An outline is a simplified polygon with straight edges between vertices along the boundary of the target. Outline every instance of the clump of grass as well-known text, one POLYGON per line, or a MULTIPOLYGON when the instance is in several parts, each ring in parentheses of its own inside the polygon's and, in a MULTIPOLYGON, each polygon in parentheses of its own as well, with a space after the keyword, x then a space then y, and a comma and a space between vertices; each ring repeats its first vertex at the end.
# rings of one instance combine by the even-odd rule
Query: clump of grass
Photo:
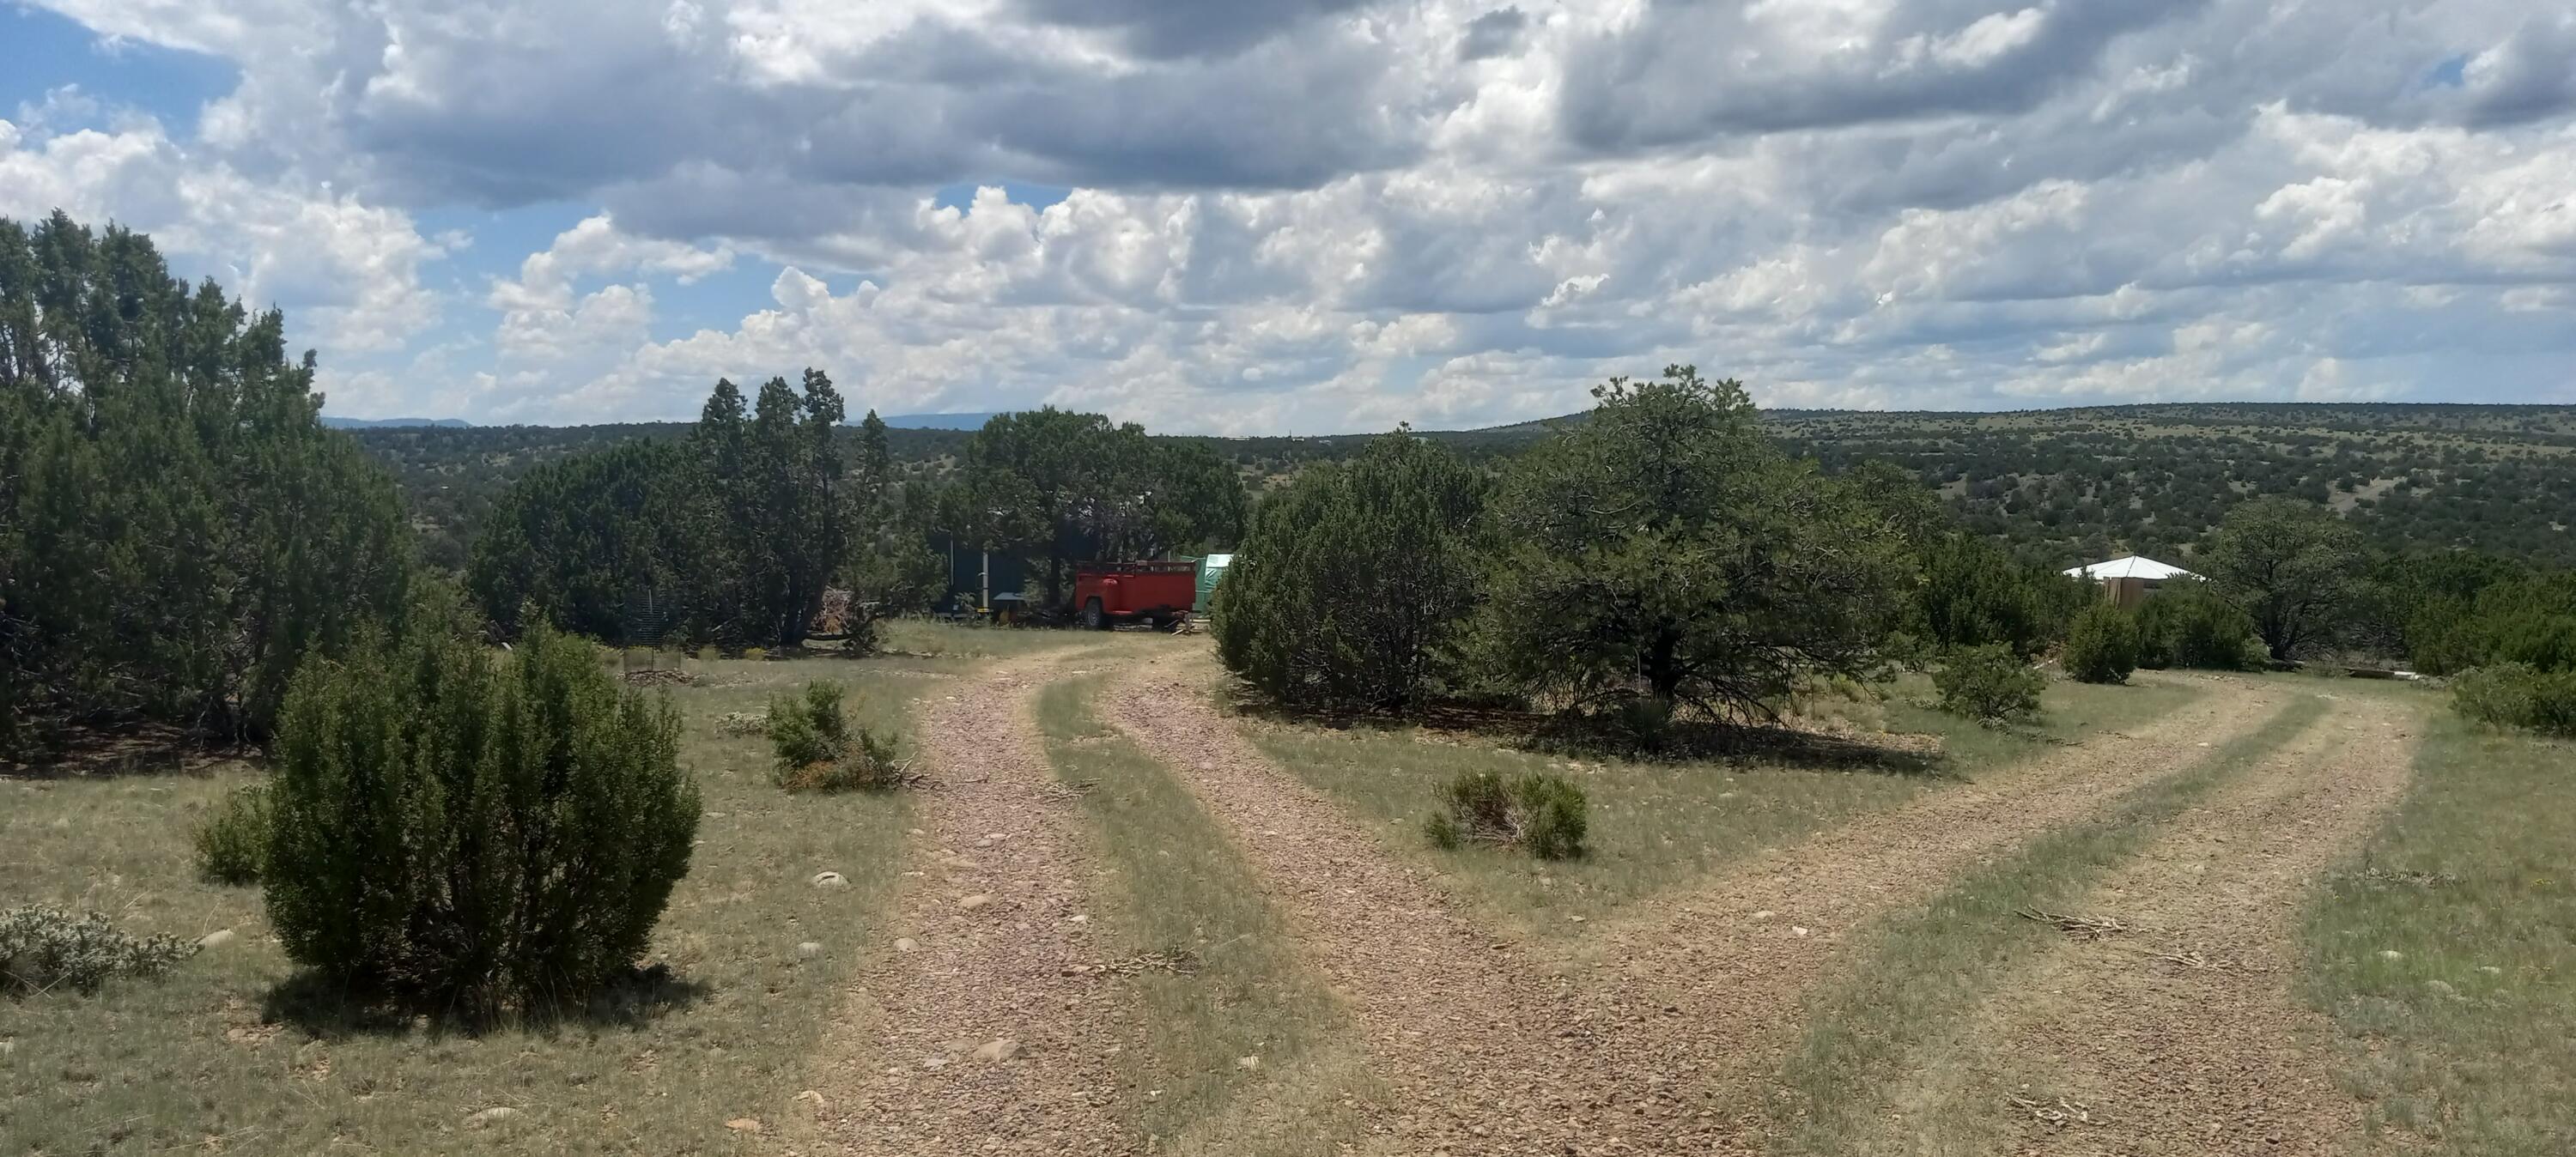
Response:
POLYGON ((234 789, 194 831, 195 863, 199 876, 208 882, 238 887, 259 882, 265 865, 272 811, 265 783, 252 783, 234 789))
POLYGON ((1441 809, 1425 821, 1425 834, 1438 846, 1450 850, 1469 842, 1517 847, 1542 860, 1574 859, 1584 855, 1583 841, 1588 825, 1586 798, 1582 790, 1558 775, 1531 772, 1507 777, 1491 771, 1470 771, 1453 778, 1441 791, 1441 809))
POLYGON ((902 786, 912 778, 908 764, 899 760, 895 744, 864 726, 851 724, 843 710, 844 688, 836 682, 818 681, 807 684, 800 695, 774 699, 766 721, 775 756, 773 782, 790 791, 886 790, 902 786))
POLYGON ((120 977, 156 977, 197 952, 198 945, 169 935, 134 936, 116 928, 102 913, 78 913, 40 904, 0 910, 0 992, 15 996, 66 988, 85 993, 97 992, 109 980, 120 977))
POLYGON ((2346 1085, 2370 1105, 2373 1130, 2414 1135, 2404 1148, 2444 1154, 2521 1157, 2562 1154, 2576 1135, 2576 944, 2564 932, 2576 924, 2576 827, 2565 820, 2576 811, 2576 744, 2484 728, 2436 716, 2418 749, 2411 791, 2368 843, 2354 869, 2331 876, 2304 920, 2304 996, 2338 1022, 2346 1085))

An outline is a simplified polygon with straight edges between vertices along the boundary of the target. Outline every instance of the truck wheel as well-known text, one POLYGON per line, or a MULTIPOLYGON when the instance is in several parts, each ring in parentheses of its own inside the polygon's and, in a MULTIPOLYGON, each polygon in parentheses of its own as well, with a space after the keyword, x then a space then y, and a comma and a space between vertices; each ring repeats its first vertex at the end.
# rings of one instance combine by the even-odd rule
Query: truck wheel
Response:
POLYGON ((1109 624, 1104 614, 1101 600, 1095 597, 1087 601, 1080 614, 1079 622, 1084 629, 1107 629, 1109 624))

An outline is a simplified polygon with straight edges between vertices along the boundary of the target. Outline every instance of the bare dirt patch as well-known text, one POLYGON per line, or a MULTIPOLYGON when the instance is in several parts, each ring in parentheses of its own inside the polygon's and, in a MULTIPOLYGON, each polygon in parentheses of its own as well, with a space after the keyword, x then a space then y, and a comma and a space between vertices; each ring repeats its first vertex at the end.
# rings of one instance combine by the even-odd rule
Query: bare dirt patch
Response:
POLYGON ((1115 1112, 1120 1092, 1107 1057, 1123 1038, 1123 1001, 1091 966, 1105 957, 1087 926, 1088 882, 1099 869, 1084 844, 1083 823, 1053 784, 1034 715, 1033 696, 1065 659, 1012 662, 925 704, 917 733, 928 776, 909 853, 922 870, 907 873, 894 926, 876 935, 875 962, 862 976, 827 1070, 844 1083, 818 1092, 832 1130, 858 1153, 1126 1153, 1139 1147, 1115 1112))

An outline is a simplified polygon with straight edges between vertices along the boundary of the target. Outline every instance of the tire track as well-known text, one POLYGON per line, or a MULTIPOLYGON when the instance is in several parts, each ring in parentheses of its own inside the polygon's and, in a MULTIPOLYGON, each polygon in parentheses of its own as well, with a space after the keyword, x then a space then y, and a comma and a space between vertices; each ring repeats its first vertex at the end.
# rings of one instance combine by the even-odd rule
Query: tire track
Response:
POLYGON ((893 933, 861 980, 845 1022, 852 1046, 836 1066, 847 1080, 826 1100, 833 1132, 859 1154, 981 1153, 1104 1154, 1135 1152, 1139 1145, 1115 1112, 1120 1093, 1105 1050, 1125 1038, 1123 1004, 1113 989, 1068 967, 1099 958, 1087 925, 1088 883, 1098 871, 1081 817, 1056 793, 1035 717, 1035 692, 1076 656, 1055 655, 1001 666, 931 703, 918 720, 920 745, 931 768, 914 842, 926 869, 907 873, 893 933))
POLYGON ((2225 785, 2089 891, 2076 912, 2119 920, 2134 930, 2090 939, 2069 939, 2008 978, 1898 1094, 1889 1130, 1866 1150, 1883 1153, 2110 1155, 2250 1153, 2321 1155, 2346 1152, 2364 1107, 2335 1086, 2331 1057, 2312 1049, 2333 1027, 2295 999, 2298 900, 2322 872, 2357 845, 2404 793, 2420 719, 2368 701, 2339 699, 2302 742, 2225 785), (2047 1124, 2040 1114, 2063 1111, 2060 1099, 2089 1113, 2093 1123, 2047 1124))
POLYGON ((2207 696, 2121 744, 2129 759, 2111 763, 2093 743, 2050 754, 2041 766, 1925 799, 1763 856, 1678 900, 1673 918, 1604 935, 1601 947, 1572 962, 1540 958, 1486 927, 1326 796, 1272 765, 1205 703, 1214 669, 1203 654, 1139 662, 1113 693, 1114 720, 1200 794, 1281 898, 1311 957, 1352 1005, 1394 1106, 1377 1125, 1382 1148, 1400 1152, 1645 1153, 1739 1151, 1744 1127, 1721 1112, 1723 1083, 1771 1052, 1799 1019, 1798 995, 1832 968, 1843 933, 1874 915, 1925 896, 1979 857, 2092 811, 2124 786, 2164 776, 2260 721, 2278 697, 2264 694, 2207 696))

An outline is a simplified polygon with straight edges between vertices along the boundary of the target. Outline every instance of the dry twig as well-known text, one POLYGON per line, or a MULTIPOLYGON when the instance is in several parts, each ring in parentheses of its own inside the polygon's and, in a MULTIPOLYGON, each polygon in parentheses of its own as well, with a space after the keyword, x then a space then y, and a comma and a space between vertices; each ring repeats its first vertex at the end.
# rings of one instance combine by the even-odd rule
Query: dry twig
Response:
POLYGON ((2055 1128, 2062 1128, 2070 1124, 2099 1125, 2107 1122, 2095 1115, 2089 1106, 2060 1097, 2052 1104, 2045 1104, 2019 1095, 2007 1094, 2007 1101, 2016 1108, 2029 1112, 2034 1119, 2055 1128))
POLYGON ((1185 976, 1195 973, 1201 964, 1197 955, 1187 949, 1171 952, 1148 952, 1113 961, 1070 965, 1065 970, 1068 975, 1101 975, 1134 976, 1150 970, 1185 976))
POLYGON ((2091 939, 2134 931, 2133 927, 2115 918, 2107 917, 2091 917, 2047 912, 2031 907, 2015 909, 2015 914, 2024 918, 2050 925, 2064 932, 2091 939))

